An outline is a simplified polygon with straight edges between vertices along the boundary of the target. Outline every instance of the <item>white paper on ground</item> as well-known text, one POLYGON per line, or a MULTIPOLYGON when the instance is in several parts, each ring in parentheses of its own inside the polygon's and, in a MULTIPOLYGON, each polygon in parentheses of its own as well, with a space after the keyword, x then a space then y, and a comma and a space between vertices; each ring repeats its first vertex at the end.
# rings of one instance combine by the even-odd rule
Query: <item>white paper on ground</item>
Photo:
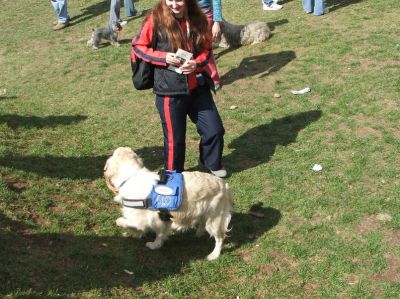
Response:
POLYGON ((313 170, 317 172, 321 171, 322 170, 322 166, 319 164, 315 164, 312 169, 313 170))
POLYGON ((312 90, 308 87, 305 88, 300 90, 291 90, 291 93, 297 95, 301 95, 309 92, 312 90))

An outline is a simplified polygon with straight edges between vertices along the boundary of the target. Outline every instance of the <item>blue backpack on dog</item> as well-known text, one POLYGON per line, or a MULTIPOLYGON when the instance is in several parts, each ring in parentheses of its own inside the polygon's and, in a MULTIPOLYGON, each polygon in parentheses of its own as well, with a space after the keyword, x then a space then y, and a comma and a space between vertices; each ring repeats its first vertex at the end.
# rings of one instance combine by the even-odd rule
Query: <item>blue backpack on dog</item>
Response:
POLYGON ((160 179, 157 184, 154 185, 150 194, 149 198, 143 200, 141 199, 123 199, 123 203, 124 207, 148 209, 152 210, 156 210, 164 212, 177 210, 181 206, 183 195, 183 175, 174 171, 161 170, 160 175, 160 179))

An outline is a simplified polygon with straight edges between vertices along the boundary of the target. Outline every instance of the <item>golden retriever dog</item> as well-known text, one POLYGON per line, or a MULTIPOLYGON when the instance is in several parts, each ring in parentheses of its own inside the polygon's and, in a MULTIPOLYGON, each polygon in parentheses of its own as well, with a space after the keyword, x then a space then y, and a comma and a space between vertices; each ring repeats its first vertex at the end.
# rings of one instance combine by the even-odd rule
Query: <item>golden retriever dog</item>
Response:
MULTIPOLYGON (((215 246, 212 252, 207 256, 207 260, 213 260, 219 257, 231 217, 232 207, 231 193, 227 184, 221 179, 211 174, 194 171, 196 172, 183 172, 183 197, 181 206, 176 210, 170 211, 171 217, 169 222, 160 218, 159 211, 140 208, 133 208, 122 205, 122 217, 117 218, 116 223, 119 227, 136 229, 142 232, 153 231, 157 234, 154 242, 147 242, 146 246, 153 250, 161 248, 164 242, 173 231, 181 231, 197 227, 196 235, 201 236, 206 230, 215 240, 215 246)), ((125 199, 146 199, 150 194, 154 185, 159 179, 159 175, 147 169, 138 155, 130 147, 118 147, 107 160, 104 170, 104 174, 107 186, 115 195, 114 200, 120 203, 125 199)))

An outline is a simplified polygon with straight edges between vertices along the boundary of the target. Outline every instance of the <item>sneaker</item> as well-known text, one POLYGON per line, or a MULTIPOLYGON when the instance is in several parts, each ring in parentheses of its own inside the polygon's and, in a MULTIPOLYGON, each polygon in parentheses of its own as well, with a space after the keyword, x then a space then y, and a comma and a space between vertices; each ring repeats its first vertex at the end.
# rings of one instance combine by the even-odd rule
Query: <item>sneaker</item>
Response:
POLYGON ((274 2, 272 4, 268 5, 267 5, 263 3, 263 10, 270 11, 275 11, 280 10, 283 6, 278 4, 274 2))
POLYGON ((214 83, 214 90, 216 91, 221 89, 222 87, 221 83, 214 83))
POLYGON ((64 23, 62 23, 58 22, 53 28, 53 30, 59 30, 63 29, 69 25, 69 21, 68 21, 64 23))
POLYGON ((215 171, 211 170, 210 171, 212 174, 220 178, 225 178, 227 176, 227 172, 225 168, 221 168, 221 169, 215 171))
MULTIPOLYGON (((52 24, 54 26, 58 24, 59 22, 57 18, 52 24)), ((70 22, 70 17, 68 17, 67 20, 67 22, 70 22)))

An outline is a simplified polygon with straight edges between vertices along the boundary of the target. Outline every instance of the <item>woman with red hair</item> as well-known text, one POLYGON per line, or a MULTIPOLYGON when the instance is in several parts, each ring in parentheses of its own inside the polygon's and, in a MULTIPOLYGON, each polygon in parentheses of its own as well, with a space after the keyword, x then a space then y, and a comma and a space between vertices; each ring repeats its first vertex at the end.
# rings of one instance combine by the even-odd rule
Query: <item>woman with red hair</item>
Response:
POLYGON ((222 164, 222 155, 224 143, 224 128, 212 96, 210 89, 214 89, 214 84, 204 68, 209 62, 212 40, 206 17, 199 7, 196 0, 160 0, 146 18, 140 32, 132 41, 132 60, 135 56, 154 65, 154 82, 153 91, 156 95, 156 106, 160 114, 164 135, 164 163, 167 170, 184 171, 185 153, 186 123, 187 115, 195 125, 201 138, 199 146, 200 154, 199 161, 215 175, 221 177, 225 177, 227 173, 222 164), (184 62, 175 54, 179 48, 192 54, 192 58, 184 62), (174 71, 169 66, 179 69, 174 71))

